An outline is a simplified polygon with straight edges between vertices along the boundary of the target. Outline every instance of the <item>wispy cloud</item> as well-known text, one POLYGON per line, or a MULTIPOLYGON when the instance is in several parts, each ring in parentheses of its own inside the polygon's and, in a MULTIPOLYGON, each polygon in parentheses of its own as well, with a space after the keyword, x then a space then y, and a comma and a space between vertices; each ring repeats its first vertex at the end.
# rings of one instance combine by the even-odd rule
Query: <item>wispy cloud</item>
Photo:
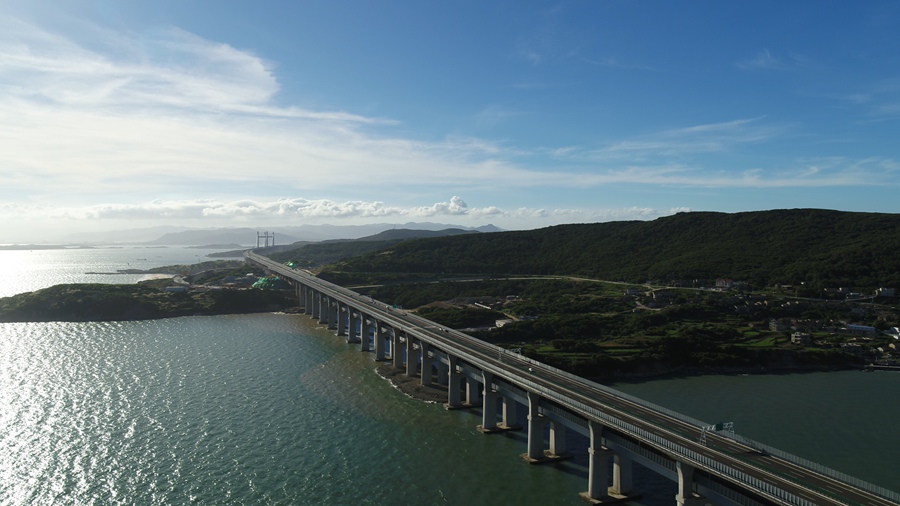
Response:
POLYGON ((784 69, 786 66, 784 62, 775 56, 767 49, 764 49, 754 56, 754 57, 736 62, 735 65, 742 70, 762 69, 777 70, 784 69))
POLYGON ((591 58, 587 57, 583 58, 583 61, 594 66, 605 67, 613 69, 635 70, 652 71, 657 72, 661 70, 654 67, 623 62, 616 58, 609 56, 611 57, 597 58, 591 58))
POLYGON ((580 151, 570 148, 558 154, 575 155, 598 161, 608 160, 639 161, 649 161, 662 157, 703 153, 726 152, 745 145, 764 142, 786 132, 788 127, 763 123, 764 117, 731 120, 724 122, 696 125, 666 130, 636 138, 615 141, 598 149, 580 151))
POLYGON ((844 100, 863 107, 866 115, 872 118, 879 119, 894 119, 900 117, 900 78, 894 78, 880 81, 874 84, 864 91, 849 94, 841 97, 844 100))

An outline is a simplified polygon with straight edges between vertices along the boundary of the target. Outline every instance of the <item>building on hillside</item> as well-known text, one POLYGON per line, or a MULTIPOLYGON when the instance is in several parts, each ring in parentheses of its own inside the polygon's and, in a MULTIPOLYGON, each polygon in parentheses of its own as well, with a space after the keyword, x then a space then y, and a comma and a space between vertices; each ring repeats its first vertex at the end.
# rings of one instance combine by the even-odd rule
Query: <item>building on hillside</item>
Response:
POLYGON ((861 335, 867 337, 875 337, 876 333, 875 327, 863 325, 847 324, 845 328, 843 329, 846 333, 854 335, 861 335))
POLYGON ((877 296, 890 297, 894 297, 895 295, 895 289, 893 288, 879 288, 875 291, 877 296))
POLYGON ((776 332, 782 332, 790 330, 792 324, 789 319, 772 319, 769 323, 769 330, 776 332))
POLYGON ((716 281, 716 288, 725 290, 730 289, 734 287, 734 283, 732 279, 726 278, 717 278, 716 281))
POLYGON ((811 341, 811 335, 807 333, 801 332, 794 332, 791 336, 791 342, 794 344, 804 345, 808 345, 811 341))

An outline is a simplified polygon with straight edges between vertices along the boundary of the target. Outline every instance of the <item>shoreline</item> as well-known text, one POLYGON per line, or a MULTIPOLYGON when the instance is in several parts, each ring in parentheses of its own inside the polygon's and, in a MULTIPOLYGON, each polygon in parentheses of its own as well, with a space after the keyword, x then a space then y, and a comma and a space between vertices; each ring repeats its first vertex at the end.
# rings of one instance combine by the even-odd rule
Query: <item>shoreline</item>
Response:
POLYGON ((391 362, 384 362, 378 364, 375 369, 375 373, 383 379, 389 381, 394 388, 410 398, 430 404, 446 404, 448 399, 446 387, 435 383, 431 386, 422 386, 419 376, 407 377, 404 369, 394 368, 391 362))

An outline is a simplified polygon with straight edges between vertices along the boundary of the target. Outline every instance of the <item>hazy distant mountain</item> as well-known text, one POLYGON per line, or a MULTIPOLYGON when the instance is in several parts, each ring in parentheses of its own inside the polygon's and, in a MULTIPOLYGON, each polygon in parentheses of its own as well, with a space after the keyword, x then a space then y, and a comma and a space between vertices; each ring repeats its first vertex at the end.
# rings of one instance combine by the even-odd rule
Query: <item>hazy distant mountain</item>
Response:
POLYGON ((189 227, 177 226, 156 226, 145 228, 127 229, 112 231, 80 233, 67 235, 61 238, 59 242, 71 244, 102 244, 125 243, 142 243, 153 240, 164 234, 173 233, 189 230, 189 227))
MULTIPOLYGON (((258 234, 268 232, 270 236, 274 234, 275 244, 286 244, 298 241, 298 237, 278 231, 261 231, 249 228, 236 228, 232 229, 190 230, 165 234, 147 243, 157 245, 179 245, 188 246, 212 244, 237 244, 256 247, 258 234)), ((269 238, 270 245, 273 239, 269 238)), ((263 244, 266 239, 261 239, 263 244)))
POLYGON ((448 228, 443 230, 425 230, 403 229, 394 229, 386 230, 374 235, 359 238, 358 241, 380 241, 401 240, 417 238, 439 237, 451 235, 470 234, 479 233, 479 230, 471 229, 448 228))
POLYGON ((308 225, 277 227, 196 229, 166 226, 80 234, 67 236, 62 242, 103 244, 122 243, 135 243, 155 245, 201 246, 211 244, 237 244, 256 247, 257 243, 257 233, 265 233, 274 234, 275 245, 284 245, 302 241, 315 242, 338 239, 356 239, 375 235, 389 230, 404 229, 439 231, 449 229, 458 229, 462 231, 496 232, 502 230, 492 225, 488 225, 476 228, 427 222, 419 223, 391 224, 385 223, 361 225, 308 225))

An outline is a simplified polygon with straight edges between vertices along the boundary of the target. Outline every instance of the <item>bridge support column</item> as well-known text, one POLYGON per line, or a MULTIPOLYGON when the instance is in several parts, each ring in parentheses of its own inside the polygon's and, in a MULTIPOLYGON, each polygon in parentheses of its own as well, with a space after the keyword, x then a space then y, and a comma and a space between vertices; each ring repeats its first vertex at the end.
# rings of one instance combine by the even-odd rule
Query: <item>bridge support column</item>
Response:
POLYGON ((461 407, 460 398, 460 382, 461 376, 457 369, 458 361, 457 357, 448 354, 449 365, 447 369, 448 371, 448 401, 444 408, 451 409, 457 409, 461 407))
POLYGON ((321 309, 321 299, 322 295, 318 292, 311 292, 311 301, 312 309, 310 313, 313 319, 318 320, 320 319, 321 309))
POLYGON ((613 457, 613 482, 609 489, 610 495, 619 496, 631 495, 633 493, 632 472, 633 463, 631 459, 616 452, 613 457))
POLYGON ((332 330, 337 330, 339 322, 341 316, 340 305, 339 301, 333 299, 329 301, 328 310, 328 328, 332 330))
POLYGON ((378 361, 384 361, 386 358, 385 344, 386 338, 386 332, 381 323, 377 320, 374 321, 373 341, 374 341, 373 345, 375 352, 375 359, 378 361))
POLYGON ((588 451, 589 465, 588 480, 588 490, 580 494, 582 498, 594 504, 599 504, 610 500, 608 479, 609 469, 609 458, 611 451, 602 445, 602 438, 603 426, 597 422, 589 421, 590 441, 588 451))
POLYGON ((444 366, 443 362, 439 362, 437 366, 437 370, 438 382, 441 385, 449 385, 449 367, 444 366))
POLYGON ((307 304, 306 297, 306 287, 298 282, 295 286, 295 291, 298 302, 298 307, 303 307, 305 312, 307 304))
POLYGON ((465 403, 463 404, 467 407, 472 407, 480 405, 480 396, 481 390, 479 387, 479 382, 475 379, 466 376, 465 403))
POLYGON ((518 410, 517 408, 518 404, 516 400, 512 398, 504 396, 502 399, 501 418, 500 428, 506 430, 517 430, 522 427, 518 424, 518 410))
POLYGON ((527 452, 520 456, 529 463, 537 463, 545 461, 544 448, 544 438, 543 436, 545 419, 540 413, 540 396, 532 392, 527 392, 527 396, 529 405, 527 443, 527 452))
POLYGON ((701 506, 708 503, 705 499, 694 494, 693 489, 693 477, 694 467, 676 460, 676 468, 678 476, 678 492, 675 498, 677 506, 701 506))
MULTIPOLYGON (((338 336, 347 336, 348 319, 350 318, 350 307, 336 301, 336 311, 337 319, 336 332, 338 336), (344 314, 344 310, 346 310, 346 315, 344 314)), ((350 340, 348 337, 348 341, 350 340)))
POLYGON ((360 312, 359 316, 360 322, 360 331, 359 335, 360 341, 360 351, 365 352, 370 351, 370 332, 372 332, 372 325, 377 330, 377 322, 370 322, 369 318, 364 314, 360 312))
POLYGON ((330 308, 330 301, 327 296, 321 293, 319 300, 319 323, 328 326, 329 322, 330 308))
POLYGON ((406 336, 406 376, 411 378, 416 376, 418 369, 418 355, 415 351, 415 341, 408 333, 406 336))
POLYGON ((348 306, 348 317, 349 327, 347 331, 348 343, 361 343, 363 334, 360 324, 360 319, 361 313, 357 312, 353 308, 348 306))
POLYGON ((421 361, 421 384, 424 386, 428 386, 432 385, 432 360, 429 356, 430 350, 430 345, 421 340, 419 343, 421 356, 420 363, 421 361))
POLYGON ((558 459, 570 457, 571 455, 567 452, 566 437, 566 430, 565 426, 558 422, 554 421, 551 423, 549 437, 549 451, 547 455, 549 457, 558 459))
POLYGON ((482 424, 476 427, 480 432, 487 433, 493 433, 501 430, 497 424, 497 406, 498 394, 493 388, 493 374, 483 370, 483 382, 484 388, 483 392, 482 415, 482 424))
POLYGON ((390 352, 391 354, 392 364, 394 368, 400 369, 403 365, 403 352, 401 346, 401 339, 404 337, 402 331, 398 331, 395 327, 390 352))

